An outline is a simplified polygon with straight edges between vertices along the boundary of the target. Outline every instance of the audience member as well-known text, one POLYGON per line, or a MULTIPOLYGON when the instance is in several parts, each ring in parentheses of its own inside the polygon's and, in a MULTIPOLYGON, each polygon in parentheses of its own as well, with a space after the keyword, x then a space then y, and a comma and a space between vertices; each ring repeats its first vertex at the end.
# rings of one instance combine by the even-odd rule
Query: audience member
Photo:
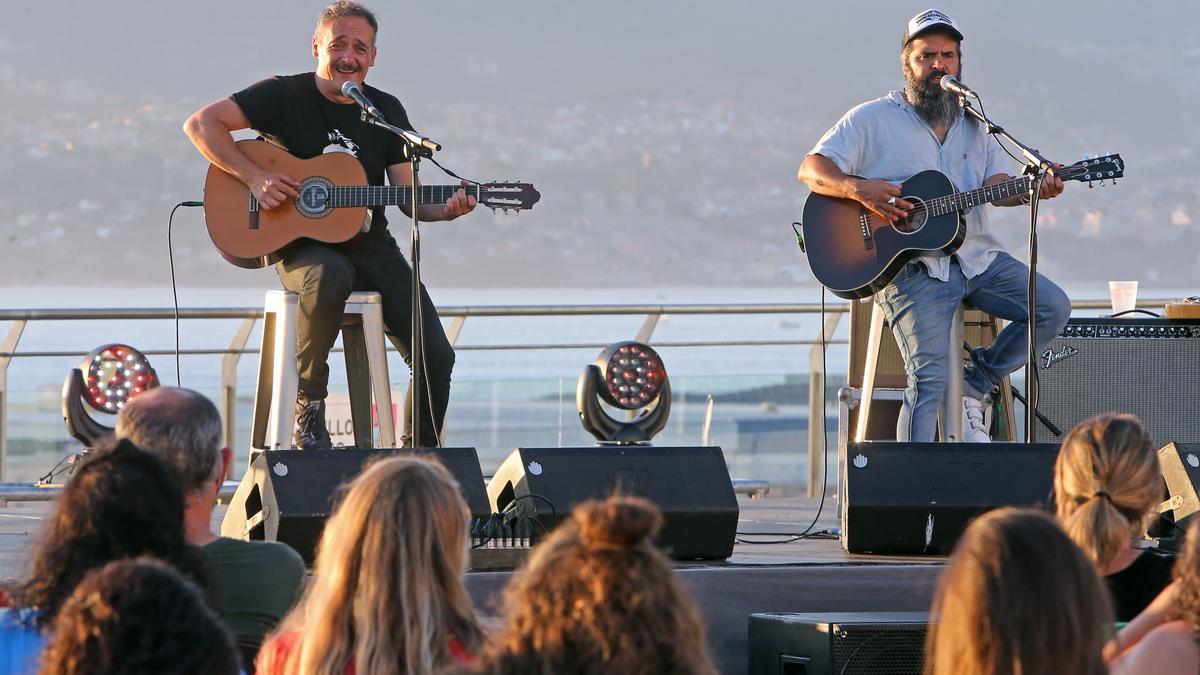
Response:
POLYGON ((134 447, 129 441, 122 441, 94 451, 75 470, 34 545, 25 580, 13 590, 14 609, 0 610, 0 672, 33 673, 46 633, 64 603, 87 572, 114 560, 141 555, 156 556, 203 583, 203 562, 198 553, 184 539, 182 495, 172 473, 159 459, 134 447))
POLYGON ((533 552, 526 566, 515 576, 504 593, 503 629, 481 654, 475 673, 539 675, 621 673, 625 675, 677 674, 703 675, 717 672, 710 659, 703 622, 699 610, 673 572, 668 560, 650 541, 663 520, 657 508, 641 498, 615 497, 602 501, 585 502, 533 552))
POLYGON ((927 638, 925 671, 926 675, 1062 675, 1099 675, 1107 672, 1101 653, 1113 621, 1107 595, 1093 565, 1049 516, 1037 511, 1006 508, 988 513, 971 522, 942 573, 932 608, 936 621, 927 638))
POLYGON ((395 456, 376 462, 349 484, 347 493, 327 523, 318 547, 313 577, 298 604, 264 645, 258 659, 258 672, 267 675, 326 675, 391 673, 426 674, 470 659, 481 643, 481 631, 463 579, 467 564, 468 509, 453 476, 438 462, 414 456, 395 456))
POLYGON ((1181 674, 1194 675, 1200 671, 1200 646, 1196 643, 1200 636, 1200 520, 1189 528, 1184 554, 1176 568, 1177 579, 1137 618, 1119 632, 1111 647, 1113 652, 1122 654, 1112 663, 1112 674, 1117 675, 1168 675, 1181 674))
POLYGON ((1146 607, 1171 582, 1174 559, 1170 554, 1153 549, 1135 547, 1132 543, 1143 534, 1164 494, 1156 448, 1140 422, 1133 415, 1109 413, 1096 416, 1079 423, 1063 440, 1055 467, 1055 494, 1058 518, 1063 528, 1094 564, 1107 583, 1117 621, 1129 621, 1146 607))
POLYGON ((186 537, 189 543, 198 547, 210 568, 217 609, 233 634, 246 664, 252 663, 266 634, 274 628, 295 602, 305 578, 305 567, 300 555, 284 543, 233 539, 213 534, 211 522, 217 496, 232 463, 232 451, 222 444, 222 422, 216 407, 204 396, 188 389, 161 387, 149 391, 132 400, 117 416, 116 436, 128 439, 144 450, 160 457, 173 469, 184 492, 186 537))
POLYGON ((40 675, 236 675, 241 672, 231 636, 216 615, 207 607, 200 591, 169 566, 150 557, 112 562, 88 573, 58 613, 41 664, 40 675))

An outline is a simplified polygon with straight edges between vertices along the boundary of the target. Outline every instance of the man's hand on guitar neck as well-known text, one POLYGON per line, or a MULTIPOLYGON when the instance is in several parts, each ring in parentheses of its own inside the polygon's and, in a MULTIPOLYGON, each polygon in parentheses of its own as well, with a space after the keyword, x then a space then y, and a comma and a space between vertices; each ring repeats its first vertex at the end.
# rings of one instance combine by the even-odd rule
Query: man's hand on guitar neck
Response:
POLYGON ((856 179, 853 184, 851 197, 879 216, 889 221, 893 221, 905 217, 913 207, 910 202, 900 199, 902 192, 899 186, 884 180, 856 179))
POLYGON ((460 180, 460 183, 464 189, 457 190, 454 194, 443 206, 442 216, 444 220, 451 220, 457 218, 470 212, 476 207, 477 201, 475 197, 467 192, 471 187, 467 180, 460 180))
POLYGON ((248 187, 263 209, 269 210, 283 204, 289 199, 293 199, 298 197, 299 182, 286 174, 275 172, 261 171, 248 183, 248 187))

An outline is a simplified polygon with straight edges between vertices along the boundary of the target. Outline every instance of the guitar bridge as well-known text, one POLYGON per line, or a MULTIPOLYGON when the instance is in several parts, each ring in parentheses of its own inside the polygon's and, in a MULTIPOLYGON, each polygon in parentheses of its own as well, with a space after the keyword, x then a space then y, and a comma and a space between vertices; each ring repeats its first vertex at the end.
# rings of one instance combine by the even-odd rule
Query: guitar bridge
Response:
POLYGON ((869 212, 864 208, 860 208, 859 220, 860 224, 860 229, 864 242, 865 249, 870 250, 875 248, 874 242, 869 220, 869 212))
POLYGON ((251 194, 249 195, 248 218, 248 225, 249 229, 254 230, 259 229, 259 220, 260 206, 258 200, 251 194))

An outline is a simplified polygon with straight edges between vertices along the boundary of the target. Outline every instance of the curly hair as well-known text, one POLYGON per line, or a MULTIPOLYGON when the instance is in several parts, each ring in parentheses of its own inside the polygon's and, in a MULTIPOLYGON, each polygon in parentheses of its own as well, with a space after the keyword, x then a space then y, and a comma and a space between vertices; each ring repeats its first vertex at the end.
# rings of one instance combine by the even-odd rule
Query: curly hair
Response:
POLYGON ((649 541, 663 522, 660 511, 645 499, 631 497, 613 497, 605 500, 584 502, 574 509, 572 516, 535 549, 527 564, 513 579, 504 593, 504 628, 481 655, 477 673, 576 674, 620 673, 624 675, 675 674, 703 675, 717 673, 709 655, 703 620, 697 607, 672 570, 668 559, 649 541))
POLYGON ((41 660, 40 675, 149 675, 168 672, 177 675, 236 675, 240 670, 232 639, 220 620, 205 604, 198 589, 169 566, 150 557, 112 562, 87 574, 60 610, 41 660))
POLYGON ((14 590, 16 604, 38 609, 37 623, 43 627, 51 622, 64 601, 87 572, 110 561, 142 555, 154 556, 172 564, 202 585, 206 582, 202 559, 197 551, 186 543, 184 536, 184 507, 182 493, 172 472, 162 460, 136 448, 129 440, 109 441, 87 456, 67 484, 32 552, 25 580, 14 590))
POLYGON ((1115 557, 1143 532, 1156 506, 1162 501, 1164 488, 1156 449, 1149 434, 1134 415, 1106 413, 1082 421, 1069 432, 1062 442, 1054 469, 1054 484, 1057 515, 1064 530, 1103 574, 1115 557))
POLYGON ((341 675, 351 663, 358 673, 430 673, 454 662, 450 644, 456 641, 473 654, 483 638, 463 577, 467 568, 468 508, 452 475, 438 460, 402 454, 377 461, 349 484, 347 492, 325 527, 317 551, 313 577, 300 601, 267 642, 298 634, 299 646, 283 653, 265 644, 256 663, 259 672, 341 675))
POLYGON ((939 619, 926 638, 925 675, 990 674, 1055 675, 1061 673, 1100 675, 1109 672, 1100 654, 1114 623, 1108 594, 1095 569, 1053 519, 1040 511, 1006 508, 988 512, 971 523, 956 546, 938 584, 932 611, 939 619))
POLYGON ((1188 529, 1183 555, 1177 560, 1175 568, 1175 576, 1179 583, 1178 598, 1169 614, 1169 620, 1181 620, 1188 624, 1194 632, 1200 633, 1200 520, 1196 520, 1188 529))

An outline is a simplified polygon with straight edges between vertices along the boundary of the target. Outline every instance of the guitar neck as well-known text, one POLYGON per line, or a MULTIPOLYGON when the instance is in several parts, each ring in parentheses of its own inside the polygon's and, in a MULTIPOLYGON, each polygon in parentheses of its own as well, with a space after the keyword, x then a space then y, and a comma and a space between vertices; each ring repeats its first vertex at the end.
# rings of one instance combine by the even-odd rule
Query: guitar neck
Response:
MULTIPOLYGON (((337 186, 332 188, 328 205, 335 208, 346 207, 406 206, 413 202, 411 186, 337 186)), ((423 185, 418 187, 417 204, 442 204, 448 201, 457 190, 464 189, 461 185, 423 185)), ((475 193, 477 200, 479 196, 479 186, 473 186, 467 190, 475 193)))
POLYGON ((1002 181, 998 183, 971 190, 934 198, 927 201, 926 206, 931 216, 939 216, 1002 199, 1027 193, 1029 189, 1031 178, 1027 176, 1019 176, 1002 181))
MULTIPOLYGON (((1025 194, 1029 191, 1032 177, 1024 175, 1005 180, 995 184, 931 199, 925 202, 931 216, 939 216, 1010 197, 1025 194)), ((1088 167, 1077 164, 1057 169, 1055 174, 1063 180, 1073 180, 1088 179, 1088 167)))

